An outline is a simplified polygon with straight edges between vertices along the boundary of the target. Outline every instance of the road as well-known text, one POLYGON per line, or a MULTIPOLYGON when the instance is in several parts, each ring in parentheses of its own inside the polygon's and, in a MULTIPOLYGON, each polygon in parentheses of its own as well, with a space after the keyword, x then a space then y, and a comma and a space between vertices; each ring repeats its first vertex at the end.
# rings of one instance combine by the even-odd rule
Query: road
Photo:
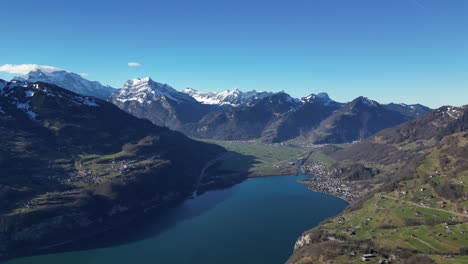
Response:
POLYGON ((434 210, 448 213, 459 216, 464 218, 468 218, 468 215, 466 214, 455 212, 439 208, 428 207, 426 206, 422 206, 419 204, 413 202, 395 198, 390 196, 382 195, 384 197, 397 201, 402 201, 402 202, 410 204, 417 207, 423 208, 430 209, 434 210))
POLYGON ((195 195, 198 189, 201 182, 205 175, 205 172, 206 170, 217 162, 223 159, 226 154, 227 153, 223 153, 223 154, 213 159, 205 164, 200 173, 198 180, 196 184, 196 189, 195 187, 194 195, 195 195))

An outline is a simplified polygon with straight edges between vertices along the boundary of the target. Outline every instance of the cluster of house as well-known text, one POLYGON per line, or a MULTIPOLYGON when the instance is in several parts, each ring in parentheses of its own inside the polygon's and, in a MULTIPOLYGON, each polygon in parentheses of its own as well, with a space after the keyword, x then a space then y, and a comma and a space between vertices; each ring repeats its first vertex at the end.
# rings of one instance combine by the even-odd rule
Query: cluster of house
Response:
POLYGON ((317 162, 313 162, 309 164, 303 166, 304 171, 305 171, 308 173, 320 175, 325 175, 326 173, 326 169, 324 165, 324 164, 317 162))
POLYGON ((103 179, 98 175, 103 175, 108 174, 114 172, 124 173, 132 170, 136 168, 134 164, 133 166, 134 161, 130 160, 123 160, 119 161, 112 161, 111 165, 100 169, 99 174, 92 170, 87 168, 83 168, 79 164, 79 169, 76 175, 66 180, 69 183, 73 182, 90 183, 100 183, 103 179))
POLYGON ((301 181, 307 186, 307 187, 314 191, 325 193, 333 195, 350 202, 358 197, 357 193, 351 185, 344 181, 340 179, 331 177, 327 177, 318 175, 318 176, 311 179, 301 181))

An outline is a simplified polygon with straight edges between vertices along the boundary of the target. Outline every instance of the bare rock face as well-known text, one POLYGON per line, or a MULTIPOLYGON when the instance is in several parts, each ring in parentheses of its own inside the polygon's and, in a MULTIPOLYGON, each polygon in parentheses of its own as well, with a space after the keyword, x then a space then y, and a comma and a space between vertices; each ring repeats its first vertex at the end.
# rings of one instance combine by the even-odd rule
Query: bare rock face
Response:
POLYGON ((296 242, 294 248, 294 250, 296 250, 303 247, 304 246, 309 245, 311 242, 311 238, 309 234, 303 234, 296 242))

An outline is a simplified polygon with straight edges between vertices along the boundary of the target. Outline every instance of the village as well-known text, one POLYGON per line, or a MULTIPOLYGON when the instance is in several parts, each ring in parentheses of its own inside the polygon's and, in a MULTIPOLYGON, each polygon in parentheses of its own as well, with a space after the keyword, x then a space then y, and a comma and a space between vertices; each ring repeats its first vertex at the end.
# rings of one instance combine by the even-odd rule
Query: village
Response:
POLYGON ((106 165, 99 169, 99 172, 95 169, 86 168, 80 163, 77 164, 78 171, 71 177, 65 180, 69 183, 76 183, 78 182, 83 183, 87 183, 96 184, 100 183, 105 180, 100 176, 118 173, 116 174, 121 174, 137 169, 137 165, 135 165, 136 161, 132 160, 122 160, 118 161, 112 160, 112 163, 106 165))
POLYGON ((340 198, 348 202, 352 202, 358 197, 357 190, 347 181, 341 179, 337 177, 331 172, 327 170, 324 164, 317 162, 313 162, 313 163, 305 165, 302 168, 305 173, 315 174, 314 178, 301 180, 300 182, 305 185, 311 190, 318 192, 329 194, 340 198))

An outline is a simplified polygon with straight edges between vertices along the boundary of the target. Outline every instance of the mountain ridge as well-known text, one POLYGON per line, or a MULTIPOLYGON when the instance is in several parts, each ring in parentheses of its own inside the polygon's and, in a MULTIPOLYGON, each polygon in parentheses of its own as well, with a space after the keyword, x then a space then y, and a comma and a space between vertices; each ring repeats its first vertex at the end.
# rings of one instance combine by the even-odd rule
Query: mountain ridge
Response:
POLYGON ((251 99, 260 99, 269 96, 273 94, 272 92, 266 92, 262 91, 258 92, 255 90, 243 92, 237 88, 232 90, 228 90, 221 92, 202 92, 195 90, 191 88, 186 88, 183 92, 191 96, 198 101, 204 104, 213 105, 218 105, 239 106, 244 104, 251 99))
POLYGON ((106 100, 117 90, 114 88, 109 86, 105 86, 96 81, 90 81, 80 75, 75 73, 62 70, 48 71, 44 71, 40 69, 37 69, 26 74, 20 77, 26 80, 32 82, 42 82, 51 83, 61 87, 67 87, 66 89, 70 90, 76 93, 89 96, 93 96, 105 100, 106 100))
POLYGON ((203 115, 209 111, 211 107, 201 104, 192 97, 184 93, 178 91, 166 84, 159 83, 154 81, 148 77, 142 79, 138 78, 127 81, 122 89, 112 95, 110 101, 122 109, 138 117, 147 119, 157 125, 164 126, 180 131, 185 124, 196 122, 201 119, 203 115))

